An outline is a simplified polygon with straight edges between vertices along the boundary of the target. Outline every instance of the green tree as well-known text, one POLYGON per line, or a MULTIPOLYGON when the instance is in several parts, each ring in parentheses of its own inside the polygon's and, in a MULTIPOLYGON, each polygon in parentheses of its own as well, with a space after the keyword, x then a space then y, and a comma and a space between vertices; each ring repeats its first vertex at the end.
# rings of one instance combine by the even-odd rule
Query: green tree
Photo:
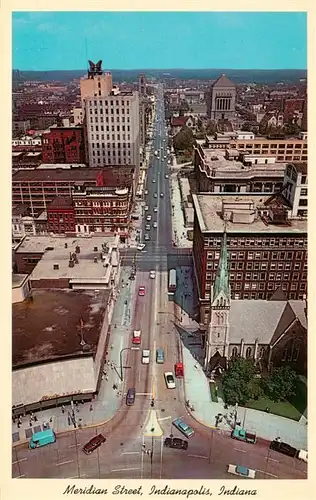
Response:
POLYGON ((255 378, 256 370, 253 359, 237 358, 230 362, 229 367, 223 376, 222 380, 222 384, 225 400, 227 404, 232 405, 236 403, 244 405, 251 399, 258 399, 262 393, 259 380, 255 378))
POLYGON ((288 364, 279 368, 275 369, 269 377, 265 381, 265 392, 270 396, 272 400, 277 401, 282 401, 286 400, 291 396, 295 395, 295 389, 297 381, 297 374, 288 364))
POLYGON ((178 151, 187 150, 191 153, 193 149, 193 145, 195 144, 195 141, 192 130, 188 127, 184 126, 175 136, 173 139, 173 145, 175 150, 178 151))

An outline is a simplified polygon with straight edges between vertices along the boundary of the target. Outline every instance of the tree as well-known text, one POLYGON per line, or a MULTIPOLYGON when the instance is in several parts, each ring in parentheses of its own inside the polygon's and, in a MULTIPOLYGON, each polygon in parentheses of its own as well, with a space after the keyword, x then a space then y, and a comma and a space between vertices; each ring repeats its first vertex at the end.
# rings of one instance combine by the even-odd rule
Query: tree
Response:
POLYGON ((223 376, 222 380, 222 384, 225 400, 227 404, 232 405, 236 404, 236 403, 244 405, 251 399, 258 399, 262 393, 259 380, 255 378, 256 369, 253 359, 237 358, 231 361, 228 369, 223 376))
POLYGON ((192 130, 188 127, 184 126, 175 136, 173 139, 173 145, 175 150, 179 151, 188 149, 190 152, 192 152, 195 141, 192 130))
POLYGON ((214 135, 215 134, 217 130, 217 126, 215 122, 212 120, 211 120, 207 123, 206 130, 207 134, 212 135, 214 135))
POLYGON ((286 400, 291 396, 295 394, 295 390, 297 379, 297 375, 295 371, 288 365, 284 365, 279 368, 275 369, 271 375, 265 380, 265 392, 270 396, 272 400, 277 401, 282 401, 286 400))

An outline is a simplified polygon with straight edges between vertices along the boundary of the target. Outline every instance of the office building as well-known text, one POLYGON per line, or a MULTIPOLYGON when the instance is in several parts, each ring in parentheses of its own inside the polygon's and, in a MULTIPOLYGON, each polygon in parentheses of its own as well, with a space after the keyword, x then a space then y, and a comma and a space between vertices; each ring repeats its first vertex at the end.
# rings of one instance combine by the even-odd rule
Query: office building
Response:
POLYGON ((234 83, 223 73, 212 85, 208 97, 208 104, 207 109, 208 117, 212 120, 216 121, 221 120, 231 120, 235 117, 236 111, 236 87, 234 83))

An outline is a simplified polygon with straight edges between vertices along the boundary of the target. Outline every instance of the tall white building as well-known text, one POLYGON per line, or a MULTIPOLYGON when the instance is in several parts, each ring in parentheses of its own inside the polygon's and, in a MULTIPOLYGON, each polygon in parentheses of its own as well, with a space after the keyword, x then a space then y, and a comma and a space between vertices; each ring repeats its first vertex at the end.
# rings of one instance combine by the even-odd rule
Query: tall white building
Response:
POLYGON ((119 94, 86 98, 85 103, 85 111, 89 165, 95 167, 110 165, 135 165, 138 170, 140 160, 139 156, 140 142, 139 103, 138 92, 120 92, 119 94))

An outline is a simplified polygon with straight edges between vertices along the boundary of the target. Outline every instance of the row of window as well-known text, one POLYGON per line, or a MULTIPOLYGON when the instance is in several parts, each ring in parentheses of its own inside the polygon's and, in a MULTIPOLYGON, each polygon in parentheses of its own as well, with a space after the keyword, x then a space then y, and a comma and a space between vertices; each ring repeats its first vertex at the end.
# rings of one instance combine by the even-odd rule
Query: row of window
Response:
POLYGON ((253 148, 258 149, 276 149, 280 150, 282 149, 291 150, 296 149, 294 150, 299 150, 303 149, 303 153, 306 152, 307 154, 307 144, 305 143, 277 143, 279 144, 271 143, 237 143, 238 147, 238 148, 242 149, 246 148, 247 149, 253 148))
MULTIPOLYGON (((253 292, 236 292, 232 291, 231 298, 234 300, 267 300, 271 298, 275 290, 280 287, 276 286, 276 287, 271 289, 269 288, 270 292, 262 292, 264 291, 258 292, 259 291, 253 292)), ((287 293, 287 295, 289 300, 303 300, 306 298, 306 294, 302 291, 301 292, 295 291, 291 291, 287 293)), ((206 308, 205 313, 207 313, 210 311, 206 308)))
MULTIPOLYGON (((115 99, 117 100, 99 100, 99 105, 102 106, 120 106, 120 104, 123 108, 125 105, 128 106, 130 105, 130 101, 129 100, 119 99, 121 100, 115 99)), ((95 101, 89 100, 88 103, 92 106, 96 106, 98 105, 98 101, 94 100, 95 101)))
MULTIPOLYGON (((302 260, 306 256, 306 252, 300 251, 287 251, 289 252, 281 251, 263 251, 255 252, 251 251, 243 252, 236 252, 228 251, 228 261, 235 260, 274 260, 272 261, 279 260, 302 260)), ((220 251, 207 251, 207 259, 220 259, 220 251)))
MULTIPOLYGON (((271 247, 307 247, 307 238, 276 238, 270 237, 272 238, 227 238, 227 247, 242 247, 247 246, 262 247, 266 246, 271 247)), ((222 238, 210 238, 204 237, 204 246, 209 247, 216 246, 221 247, 222 243, 222 238)))
MULTIPOLYGON (((250 273, 238 272, 236 273, 231 273, 229 279, 231 281, 237 280, 241 281, 248 280, 274 281, 287 281, 291 278, 292 281, 296 281, 300 280, 307 281, 307 272, 302 272, 284 273, 266 272, 250 273)), ((206 289, 210 289, 212 284, 216 277, 216 273, 207 273, 207 278, 210 282, 207 281, 205 287, 206 289)))
POLYGON ((121 165, 132 165, 132 159, 129 155, 129 157, 125 159, 125 158, 118 157, 118 159, 108 159, 107 161, 105 157, 102 158, 102 163, 100 157, 96 158, 91 158, 93 167, 94 166, 96 165, 100 166, 104 166, 108 164, 111 165, 113 164, 113 161, 115 161, 121 165))
MULTIPOLYGON (((96 125, 95 127, 93 126, 90 127, 90 131, 93 132, 94 132, 94 127, 96 132, 99 132, 99 127, 101 132, 104 131, 104 126, 102 125, 96 125)), ((128 125, 125 127, 125 125, 120 125, 120 124, 116 126, 117 127, 117 131, 125 131, 125 129, 126 127, 127 131, 130 131, 130 125, 128 125)), ((110 126, 108 125, 105 127, 106 131, 110 131, 110 126)), ((111 130, 114 131, 115 129, 115 125, 111 125, 111 130)), ((104 136, 103 137, 104 139, 104 136)))
MULTIPOLYGON (((97 133, 95 137, 93 133, 91 136, 91 140, 94 141, 105 140, 105 135, 101 134, 101 136, 100 137, 97 133)), ((112 134, 112 141, 116 141, 114 140, 120 141, 121 140, 119 132, 118 134, 112 134)), ((126 142, 126 140, 130 141, 130 134, 127 134, 127 139, 126 138, 126 134, 122 134, 122 140, 126 142)), ((121 147, 130 147, 130 143, 123 142, 121 147)), ((92 143, 92 147, 100 147, 101 143, 97 142, 98 143, 92 143)), ((110 134, 106 134, 106 140, 110 140, 110 134)), ((102 142, 102 147, 105 148, 107 144, 103 143, 102 142)), ((120 147, 120 143, 119 141, 116 145, 116 147, 120 147)))

